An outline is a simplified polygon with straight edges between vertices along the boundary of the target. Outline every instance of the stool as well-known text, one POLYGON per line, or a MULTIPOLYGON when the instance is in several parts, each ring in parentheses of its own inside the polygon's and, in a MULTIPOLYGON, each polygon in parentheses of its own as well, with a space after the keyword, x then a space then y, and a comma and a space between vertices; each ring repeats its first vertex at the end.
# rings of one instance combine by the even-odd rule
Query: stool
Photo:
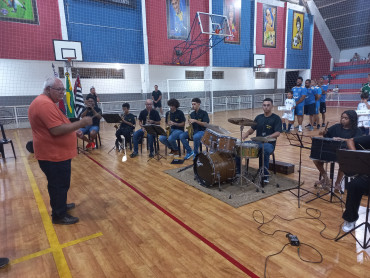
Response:
POLYGON ((16 158, 16 156, 13 143, 11 139, 7 139, 6 137, 4 128, 2 124, 0 124, 1 131, 2 135, 2 139, 0 139, 0 152, 2 156, 3 159, 5 159, 5 156, 4 145, 10 143, 12 148, 14 157, 16 158))

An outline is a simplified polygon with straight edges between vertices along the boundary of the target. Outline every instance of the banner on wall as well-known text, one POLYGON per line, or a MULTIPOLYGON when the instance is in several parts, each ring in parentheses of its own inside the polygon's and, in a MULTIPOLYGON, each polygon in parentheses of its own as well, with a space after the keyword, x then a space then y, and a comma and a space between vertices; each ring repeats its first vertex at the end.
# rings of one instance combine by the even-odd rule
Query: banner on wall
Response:
POLYGON ((0 21, 8 21, 22 23, 35 24, 39 24, 36 0, 0 0, 0 21))
POLYGON ((230 29, 232 36, 230 37, 226 37, 224 40, 225 43, 236 44, 240 44, 240 26, 241 4, 241 0, 224 0, 223 9, 223 15, 227 17, 230 28, 230 29))
POLYGON ((276 25, 277 7, 272 6, 264 4, 263 5, 263 47, 276 48, 276 25))
POLYGON ((167 35, 168 39, 177 39, 186 40, 190 31, 190 27, 189 0, 166 0, 167 16, 167 35))
POLYGON ((303 46, 303 40, 304 20, 304 14, 302 13, 297 12, 293 12, 292 32, 292 49, 295 49, 302 50, 303 46))

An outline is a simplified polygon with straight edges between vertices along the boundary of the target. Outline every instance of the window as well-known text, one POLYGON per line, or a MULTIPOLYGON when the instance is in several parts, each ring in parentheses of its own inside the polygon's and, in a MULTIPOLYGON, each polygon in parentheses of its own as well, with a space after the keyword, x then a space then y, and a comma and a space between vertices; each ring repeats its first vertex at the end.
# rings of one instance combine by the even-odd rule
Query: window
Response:
MULTIPOLYGON (((72 68, 72 78, 76 78, 77 77, 77 73, 79 73, 81 79, 125 79, 124 69, 106 68, 72 68)), ((64 69, 63 67, 59 67, 59 76, 62 77, 64 76, 64 69)))
POLYGON ((185 71, 185 78, 188 79, 204 79, 204 71, 185 71))
POLYGON ((276 72, 255 72, 255 79, 275 79, 276 77, 276 72))
POLYGON ((224 79, 224 71, 213 71, 212 74, 212 79, 224 79))

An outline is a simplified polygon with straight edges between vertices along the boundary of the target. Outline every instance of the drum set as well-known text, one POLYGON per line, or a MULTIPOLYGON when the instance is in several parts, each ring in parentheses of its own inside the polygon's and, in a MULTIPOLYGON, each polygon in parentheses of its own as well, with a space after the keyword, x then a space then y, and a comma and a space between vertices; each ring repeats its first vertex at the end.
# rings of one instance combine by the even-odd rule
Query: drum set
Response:
MULTIPOLYGON (((259 145, 255 143, 243 142, 242 137, 243 130, 245 126, 252 126, 256 125, 256 122, 245 118, 231 118, 227 120, 233 124, 240 126, 240 140, 231 136, 230 137, 230 132, 218 126, 208 124, 201 142, 207 147, 207 151, 202 152, 195 157, 193 167, 195 176, 199 183, 205 186, 214 186, 217 182, 221 191, 221 183, 228 182, 232 183, 236 181, 236 167, 235 156, 240 157, 240 172, 239 181, 241 186, 243 185, 243 181, 253 183, 258 191, 260 190, 264 192, 261 184, 264 174, 264 168, 269 168, 263 166, 257 173, 253 179, 245 173, 242 163, 243 158, 248 159, 259 158, 259 145)), ((275 138, 255 137, 251 141, 262 142, 271 142, 275 138)), ((262 153, 264 150, 264 144, 262 144, 262 153)), ((264 165, 263 156, 262 156, 262 165, 264 165)))

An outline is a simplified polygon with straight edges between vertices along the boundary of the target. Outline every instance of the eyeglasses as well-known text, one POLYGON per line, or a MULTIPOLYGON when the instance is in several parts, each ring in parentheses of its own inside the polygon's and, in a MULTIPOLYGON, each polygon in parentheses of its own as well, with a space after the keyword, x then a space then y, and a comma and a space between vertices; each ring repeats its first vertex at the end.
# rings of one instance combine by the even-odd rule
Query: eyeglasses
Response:
POLYGON ((59 88, 49 87, 57 91, 61 92, 65 92, 66 90, 66 88, 59 88))

